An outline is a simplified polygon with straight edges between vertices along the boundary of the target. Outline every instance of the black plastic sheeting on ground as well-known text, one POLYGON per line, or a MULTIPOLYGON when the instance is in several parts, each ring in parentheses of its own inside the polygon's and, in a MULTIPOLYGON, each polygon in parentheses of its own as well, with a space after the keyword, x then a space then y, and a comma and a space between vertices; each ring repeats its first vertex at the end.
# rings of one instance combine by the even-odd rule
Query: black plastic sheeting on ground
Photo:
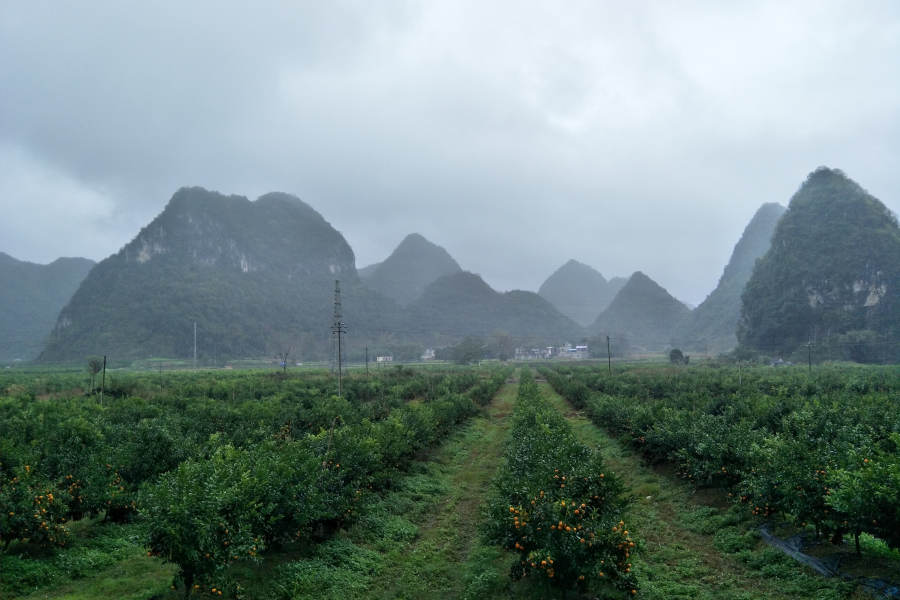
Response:
POLYGON ((763 523, 759 528, 760 534, 768 544, 780 550, 797 561, 811 568, 826 577, 839 576, 845 579, 854 581, 863 587, 864 591, 877 598, 894 599, 900 599, 900 583, 884 579, 858 577, 839 571, 840 560, 849 555, 845 553, 839 553, 819 559, 803 553, 804 535, 795 535, 785 541, 771 533, 771 523, 763 523))

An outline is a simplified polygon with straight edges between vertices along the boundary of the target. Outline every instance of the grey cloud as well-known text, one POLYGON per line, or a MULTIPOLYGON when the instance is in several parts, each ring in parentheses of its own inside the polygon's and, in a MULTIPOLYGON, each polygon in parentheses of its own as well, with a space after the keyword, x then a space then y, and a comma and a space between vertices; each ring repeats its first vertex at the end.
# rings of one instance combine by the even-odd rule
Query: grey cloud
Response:
POLYGON ((407 233, 416 231, 447 248, 463 267, 480 273, 495 287, 537 289, 543 279, 570 257, 592 265, 609 277, 642 270, 684 300, 697 304, 712 289, 745 224, 763 201, 787 202, 807 173, 821 164, 840 167, 894 209, 899 210, 900 7, 892 3, 811 2, 713 3, 478 2, 452 3, 155 3, 5 4, 0 10, 0 144, 0 168, 59 173, 67 185, 46 186, 38 212, 18 177, 0 186, 0 206, 18 225, 15 234, 0 224, 0 249, 22 258, 40 257, 66 244, 96 260, 116 250, 184 184, 255 196, 274 189, 302 196, 348 237, 360 265, 382 260, 407 233), (60 237, 61 228, 48 225, 70 197, 94 197, 95 223, 60 237), (30 156, 25 167, 10 166, 15 151, 30 156))

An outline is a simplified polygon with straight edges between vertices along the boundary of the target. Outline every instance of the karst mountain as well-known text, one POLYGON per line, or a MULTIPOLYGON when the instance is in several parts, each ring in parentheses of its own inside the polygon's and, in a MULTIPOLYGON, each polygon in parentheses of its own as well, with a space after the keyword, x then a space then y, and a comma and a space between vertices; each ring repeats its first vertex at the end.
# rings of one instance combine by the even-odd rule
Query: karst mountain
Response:
POLYGON ((740 239, 737 243, 716 287, 710 295, 679 324, 674 334, 677 344, 683 348, 701 352, 718 353, 730 351, 737 345, 737 332, 741 311, 741 296, 758 259, 768 251, 777 224, 786 209, 778 203, 766 203, 760 207, 746 227, 740 239))
POLYGON ((660 351, 671 345, 675 329, 681 321, 689 315, 690 311, 682 302, 675 298, 662 287, 642 272, 638 271, 634 273, 605 310, 588 329, 594 334, 601 337, 607 335, 626 338, 633 348, 651 351, 660 351))
POLYGON ((28 360, 36 357, 42 350, 46 339, 55 325, 61 309, 66 305, 96 262, 83 258, 60 258, 46 265, 18 260, 0 251, 0 361, 28 360))
POLYGON ((562 313, 584 327, 591 325, 607 307, 626 282, 625 278, 615 277, 607 281, 602 274, 589 266, 571 259, 548 277, 538 290, 538 294, 550 302, 562 313))
POLYGON ((769 249, 756 265, 743 293, 741 319, 737 337, 743 346, 771 355, 805 354, 805 344, 812 344, 820 357, 854 360, 860 362, 886 362, 900 359, 897 341, 900 337, 900 230, 896 216, 880 201, 839 170, 821 167, 810 174, 791 199, 787 210, 778 222, 769 249))

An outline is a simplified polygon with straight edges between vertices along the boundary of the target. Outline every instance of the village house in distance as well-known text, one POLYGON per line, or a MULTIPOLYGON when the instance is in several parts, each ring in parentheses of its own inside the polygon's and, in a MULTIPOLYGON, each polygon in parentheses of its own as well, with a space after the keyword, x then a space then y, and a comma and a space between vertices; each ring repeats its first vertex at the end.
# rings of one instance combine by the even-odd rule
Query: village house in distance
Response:
POLYGON ((538 360, 555 358, 577 360, 581 360, 589 358, 589 350, 587 345, 574 345, 567 343, 564 346, 556 347, 551 346, 543 348, 535 348, 531 349, 523 348, 517 348, 515 352, 515 360, 538 360))

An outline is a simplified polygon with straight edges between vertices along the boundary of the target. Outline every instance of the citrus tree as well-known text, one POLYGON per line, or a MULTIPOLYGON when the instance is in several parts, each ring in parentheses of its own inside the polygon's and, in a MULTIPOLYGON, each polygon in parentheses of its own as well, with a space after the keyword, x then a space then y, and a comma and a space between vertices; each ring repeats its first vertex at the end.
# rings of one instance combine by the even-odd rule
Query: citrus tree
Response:
POLYGON ((485 541, 518 555, 510 573, 513 579, 534 578, 546 586, 566 590, 575 589, 583 592, 607 586, 633 592, 636 586, 629 559, 635 548, 635 543, 622 518, 626 503, 623 497, 624 489, 617 477, 605 471, 600 455, 577 441, 566 419, 546 401, 524 368, 518 398, 514 412, 510 444, 496 476, 481 529, 485 541))

